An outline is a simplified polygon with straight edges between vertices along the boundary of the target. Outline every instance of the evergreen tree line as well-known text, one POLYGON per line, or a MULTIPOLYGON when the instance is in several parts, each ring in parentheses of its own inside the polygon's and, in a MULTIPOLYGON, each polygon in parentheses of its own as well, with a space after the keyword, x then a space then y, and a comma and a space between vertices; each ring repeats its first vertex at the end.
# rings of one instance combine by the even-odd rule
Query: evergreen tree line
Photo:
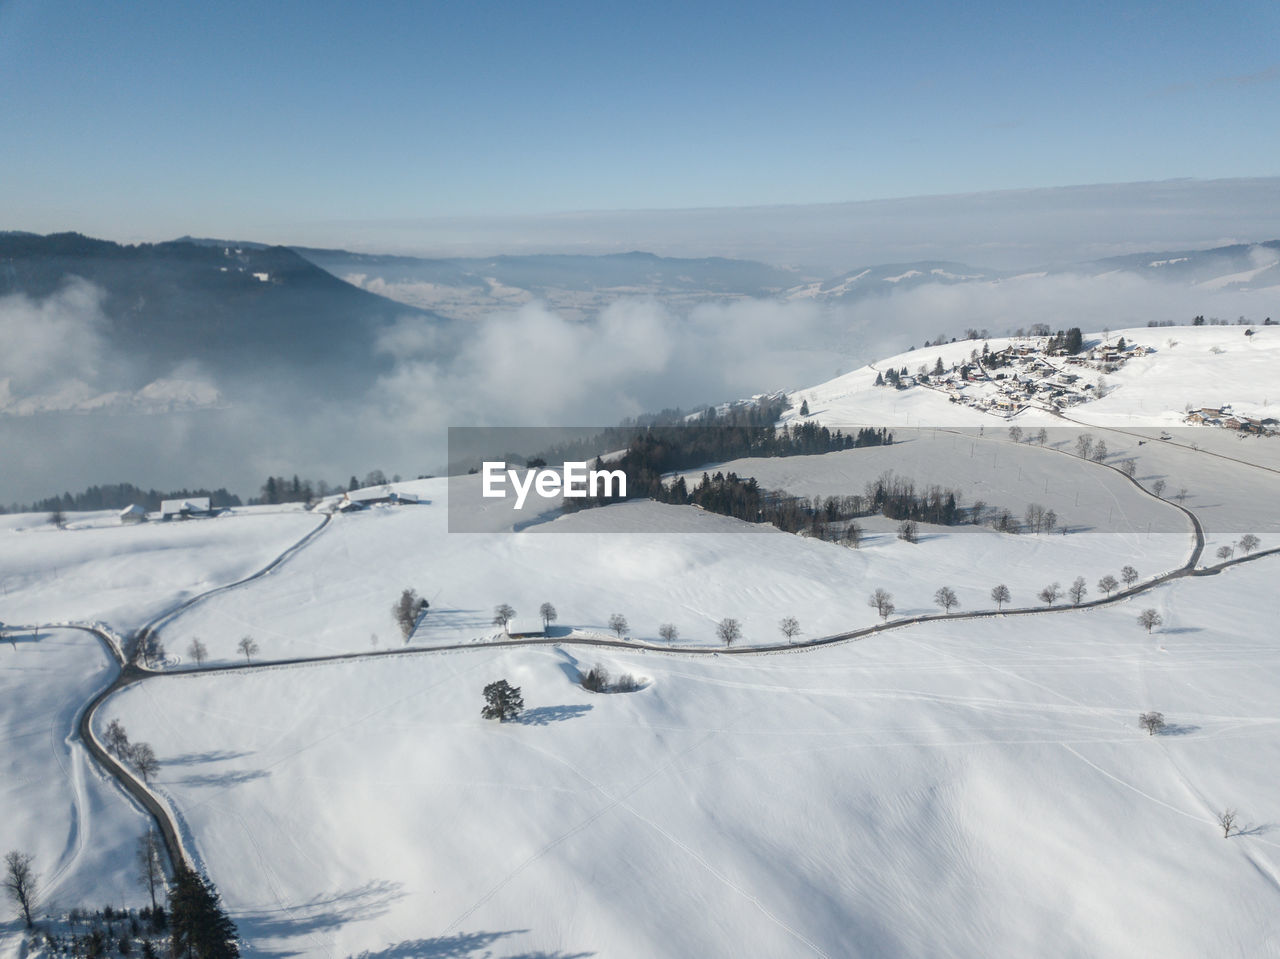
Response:
POLYGON ((80 493, 74 494, 69 492, 37 501, 27 506, 12 504, 8 511, 18 512, 89 511, 93 510, 122 509, 134 503, 150 511, 159 511, 162 500, 208 497, 213 508, 236 507, 243 505, 240 498, 222 487, 216 490, 199 489, 164 492, 153 489, 145 491, 130 483, 95 485, 80 493))
POLYGON ((1083 349, 1083 340, 1080 328, 1073 327, 1065 331, 1060 330, 1049 338, 1047 345, 1048 352, 1053 353, 1077 354, 1083 349))
MULTIPOLYGON (((664 502, 690 502, 685 484, 679 479, 669 487, 663 484, 662 475, 708 463, 748 457, 768 457, 826 453, 839 450, 892 444, 892 434, 885 429, 863 428, 848 434, 809 422, 778 428, 774 424, 781 410, 767 409, 760 421, 747 411, 740 411, 742 421, 733 425, 703 425, 703 420, 691 426, 652 428, 633 438, 620 458, 607 464, 608 469, 621 471, 626 475, 628 498, 650 498, 664 502)), ((611 500, 586 498, 566 501, 566 508, 571 509, 607 504, 611 500)), ((738 515, 738 510, 749 508, 741 504, 725 515, 738 515)), ((595 469, 604 469, 607 465, 597 457, 595 469)))

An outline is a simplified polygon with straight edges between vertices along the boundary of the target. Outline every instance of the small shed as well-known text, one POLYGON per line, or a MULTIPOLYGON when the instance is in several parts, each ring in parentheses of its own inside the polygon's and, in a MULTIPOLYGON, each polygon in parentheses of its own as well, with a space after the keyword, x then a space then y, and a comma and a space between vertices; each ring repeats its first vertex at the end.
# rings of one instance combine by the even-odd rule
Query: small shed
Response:
POLYGON ((124 525, 138 524, 146 521, 147 517, 147 510, 138 504, 131 504, 118 513, 120 523, 124 525))

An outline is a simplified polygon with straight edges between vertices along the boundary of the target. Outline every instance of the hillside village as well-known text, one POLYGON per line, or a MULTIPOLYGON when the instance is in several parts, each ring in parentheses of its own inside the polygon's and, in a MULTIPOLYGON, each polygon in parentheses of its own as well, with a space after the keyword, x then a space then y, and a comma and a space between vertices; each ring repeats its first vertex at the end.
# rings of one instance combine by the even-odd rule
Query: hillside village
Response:
MULTIPOLYGON (((1017 339, 994 351, 984 341, 981 351, 973 348, 967 360, 946 366, 940 356, 931 369, 926 363, 911 375, 906 368, 878 371, 876 385, 904 390, 919 386, 945 393, 950 401, 1008 420, 1031 408, 1056 413, 1103 397, 1110 389, 1106 376, 1122 369, 1127 363, 1156 354, 1156 347, 1126 341, 1122 335, 1113 344, 1107 340, 1086 345, 1078 327, 1054 335, 1017 339)), ((1279 423, 1275 417, 1256 417, 1234 412, 1230 404, 1194 409, 1188 402, 1186 424, 1214 426, 1254 435, 1275 435, 1279 423)))

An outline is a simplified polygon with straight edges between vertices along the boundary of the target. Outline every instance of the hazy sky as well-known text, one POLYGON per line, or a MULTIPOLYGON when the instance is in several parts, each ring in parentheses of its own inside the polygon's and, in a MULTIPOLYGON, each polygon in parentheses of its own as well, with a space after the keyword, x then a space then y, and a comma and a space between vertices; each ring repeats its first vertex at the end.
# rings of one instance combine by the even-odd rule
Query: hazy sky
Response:
MULTIPOLYGON (((178 4, 0 0, 0 228, 81 231, 122 240, 159 239, 186 233, 336 245, 356 233, 362 249, 413 247, 413 223, 586 211, 676 209, 840 202, 1077 184, 1270 176, 1277 172, 1280 8, 1273 0, 1231 0, 1225 3, 753 3, 318 2, 178 4)), ((536 227, 536 218, 492 237, 492 250, 536 227)))

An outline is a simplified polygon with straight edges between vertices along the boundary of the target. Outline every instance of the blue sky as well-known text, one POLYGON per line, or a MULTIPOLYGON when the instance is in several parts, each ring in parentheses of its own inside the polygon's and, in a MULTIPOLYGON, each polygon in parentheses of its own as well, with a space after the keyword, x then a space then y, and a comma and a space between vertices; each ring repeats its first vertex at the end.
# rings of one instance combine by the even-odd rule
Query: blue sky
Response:
MULTIPOLYGON (((0 229, 75 230, 129 240, 200 234, 301 242, 342 238, 344 225, 446 217, 533 215, 559 211, 661 209, 822 203, 1074 184, 1275 175, 1280 154, 1280 6, 1272 0, 1242 0, 1221 4, 1034 4, 576 3, 85 3, 0 0, 0 229)), ((377 245, 377 231, 365 229, 363 248, 377 245)))

